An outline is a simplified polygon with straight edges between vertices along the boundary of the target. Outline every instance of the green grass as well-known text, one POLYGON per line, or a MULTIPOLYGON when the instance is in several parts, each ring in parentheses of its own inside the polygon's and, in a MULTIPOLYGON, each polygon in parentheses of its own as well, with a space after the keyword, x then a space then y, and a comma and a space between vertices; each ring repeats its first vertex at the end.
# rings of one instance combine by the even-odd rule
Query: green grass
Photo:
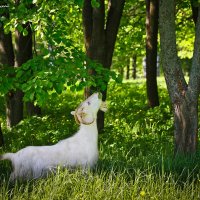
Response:
MULTIPOLYGON (((8 180, 11 169, 10 163, 6 161, 0 162, 0 199, 4 200, 11 199, 48 199, 121 199, 179 199, 183 200, 196 199, 200 199, 200 150, 197 155, 185 158, 173 158, 173 120, 168 96, 163 78, 159 78, 160 106, 154 109, 148 109, 146 105, 146 92, 144 80, 138 80, 124 83, 119 85, 110 82, 108 93, 108 100, 109 110, 106 114, 105 125, 105 130, 99 136, 100 159, 95 169, 85 172, 78 169, 74 171, 62 170, 58 170, 57 175, 51 175, 47 178, 43 179, 34 180, 22 183, 17 182, 12 185, 8 185, 8 180)), ((69 136, 75 132, 78 127, 70 113, 82 100, 82 93, 72 93, 68 91, 53 99, 49 99, 46 105, 43 109, 43 117, 34 117, 23 120, 21 123, 11 130, 5 129, 5 120, 3 130, 5 135, 6 147, 0 149, 0 153, 8 151, 16 151, 28 145, 42 145, 53 144, 60 140, 69 136)), ((3 105, 0 109, 3 112, 3 105)), ((5 119, 5 115, 0 117, 5 119)))

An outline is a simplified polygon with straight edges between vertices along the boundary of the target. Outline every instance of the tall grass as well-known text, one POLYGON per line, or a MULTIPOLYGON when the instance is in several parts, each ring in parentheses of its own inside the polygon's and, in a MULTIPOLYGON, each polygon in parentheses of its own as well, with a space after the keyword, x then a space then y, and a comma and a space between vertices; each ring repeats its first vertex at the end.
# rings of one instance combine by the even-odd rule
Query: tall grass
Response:
MULTIPOLYGON (((8 183, 9 174, 11 170, 10 162, 4 161, 0 162, 0 199, 16 199, 20 200, 25 199, 110 199, 185 199, 200 199, 200 175, 199 170, 200 156, 198 151, 197 155, 185 158, 173 158, 173 124, 170 103, 163 79, 159 79, 159 92, 161 105, 154 109, 148 109, 146 106, 145 82, 142 80, 124 83, 120 85, 110 84, 108 92, 108 96, 109 110, 106 115, 106 126, 104 131, 99 136, 100 159, 95 169, 88 170, 87 172, 79 169, 72 171, 58 169, 57 173, 44 179, 33 180, 26 182, 17 182, 13 184, 8 183)), ((4 125, 3 130, 5 134, 6 147, 0 149, 0 153, 7 151, 16 151, 28 145, 43 145, 52 144, 71 135, 78 128, 74 121, 73 117, 69 114, 79 103, 82 97, 81 93, 72 93, 68 91, 53 99, 49 99, 46 105, 43 109, 44 116, 28 118, 11 130, 7 130, 4 125)))
POLYGON ((5 181, 1 188, 0 199, 6 200, 11 199, 16 199, 20 200, 25 199, 48 199, 46 200, 53 199, 103 199, 152 199, 180 199, 182 200, 199 199, 200 197, 199 191, 200 183, 186 179, 182 184, 177 181, 172 174, 164 175, 155 173, 150 169, 146 169, 145 171, 137 170, 130 174, 126 171, 117 172, 112 170, 108 171, 98 171, 84 173, 79 170, 73 172, 65 171, 60 172, 45 179, 41 179, 27 182, 28 183, 14 183, 16 184, 9 187, 5 181))

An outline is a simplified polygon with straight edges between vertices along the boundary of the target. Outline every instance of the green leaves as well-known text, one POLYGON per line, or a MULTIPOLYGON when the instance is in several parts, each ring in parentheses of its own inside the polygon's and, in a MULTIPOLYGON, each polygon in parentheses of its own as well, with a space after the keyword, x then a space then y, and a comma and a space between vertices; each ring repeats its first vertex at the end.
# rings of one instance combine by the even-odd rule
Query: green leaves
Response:
POLYGON ((198 7, 200 4, 200 0, 191 0, 191 2, 194 7, 198 7))
POLYGON ((13 69, 6 67, 0 67, 0 95, 3 95, 7 93, 14 88, 14 79, 13 77, 14 69, 13 69))
POLYGON ((83 0, 74 0, 74 3, 81 7, 83 6, 83 0))
POLYGON ((100 4, 98 0, 91 0, 91 3, 92 7, 96 8, 100 7, 100 4))
POLYGON ((73 57, 69 58, 66 54, 69 52, 64 48, 62 52, 59 56, 56 54, 60 52, 60 48, 59 51, 51 52, 49 56, 38 56, 22 65, 20 68, 13 69, 12 71, 1 71, 0 78, 0 88, 1 94, 6 94, 9 90, 14 89, 14 90, 19 89, 24 92, 24 101, 35 101, 35 104, 43 105, 45 102, 49 95, 57 94, 61 94, 66 88, 70 88, 71 91, 77 91, 82 89, 87 86, 93 86, 101 90, 105 90, 108 82, 111 78, 119 82, 121 81, 121 78, 113 72, 92 61, 85 57, 83 53, 79 52, 72 52, 73 57), (83 58, 87 59, 88 66, 83 64, 83 58), (96 72, 92 75, 90 73, 91 69, 96 72), (10 74, 16 74, 13 76, 10 74))
MULTIPOLYGON (((177 8, 178 12, 176 14, 176 29, 177 41, 178 55, 181 59, 188 58, 192 58, 193 54, 193 50, 194 46, 193 47, 194 42, 195 30, 195 26, 190 16, 192 16, 192 11, 191 6, 189 2, 184 0, 184 1, 177 2, 177 8)), ((196 1, 197 0, 191 2, 193 2, 194 5, 196 1)))
POLYGON ((25 29, 24 28, 22 32, 23 36, 27 36, 28 34, 28 32, 26 28, 25 29))
MULTIPOLYGON (((4 24, 4 28, 7 33, 17 30, 24 36, 27 36, 28 32, 26 28, 27 21, 31 24, 32 31, 36 40, 34 50, 35 53, 34 58, 23 64, 20 68, 14 69, 12 73, 8 71, 0 72, 0 94, 6 94, 11 89, 15 90, 20 88, 24 93, 24 101, 35 101, 36 104, 44 104, 49 95, 59 95, 67 88, 73 91, 81 90, 87 86, 93 86, 101 90, 105 90, 107 83, 111 78, 119 82, 122 79, 114 73, 107 69, 105 69, 99 64, 88 59, 83 51, 83 32, 80 28, 82 21, 80 7, 83 3, 83 0, 66 0, 48 1, 34 0, 33 2, 28 0, 21 0, 19 6, 13 4, 9 7, 10 15, 10 19, 2 20, 4 24), (91 69, 95 71, 95 74, 90 74, 91 69), (32 3, 36 4, 33 7, 32 3)), ((92 7, 99 7, 99 1, 95 0, 92 0, 92 7)))

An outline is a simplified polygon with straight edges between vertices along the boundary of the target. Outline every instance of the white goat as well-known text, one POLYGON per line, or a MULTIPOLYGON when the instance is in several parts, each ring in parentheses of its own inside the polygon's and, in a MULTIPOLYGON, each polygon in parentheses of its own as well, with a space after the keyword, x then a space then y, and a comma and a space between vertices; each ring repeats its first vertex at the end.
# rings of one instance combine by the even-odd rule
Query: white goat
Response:
POLYGON ((78 132, 71 137, 61 141, 54 145, 50 146, 29 146, 14 153, 7 153, 0 156, 0 160, 8 160, 12 161, 13 171, 10 176, 10 181, 14 181, 16 179, 26 179, 37 178, 45 175, 50 171, 55 170, 55 168, 59 166, 64 167, 75 167, 79 166, 85 168, 89 167, 93 167, 96 163, 98 159, 98 142, 97 144, 98 137, 97 122, 96 124, 97 114, 98 110, 106 111, 106 104, 101 100, 102 96, 100 93, 94 93, 90 97, 80 104, 76 110, 70 113, 75 116, 76 122, 80 124, 80 128, 78 132))

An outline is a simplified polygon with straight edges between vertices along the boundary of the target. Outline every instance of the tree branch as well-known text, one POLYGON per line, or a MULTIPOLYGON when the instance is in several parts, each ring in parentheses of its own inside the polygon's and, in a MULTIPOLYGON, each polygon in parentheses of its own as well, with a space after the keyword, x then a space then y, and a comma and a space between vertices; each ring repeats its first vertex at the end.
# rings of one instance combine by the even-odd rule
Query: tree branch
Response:
POLYGON ((105 17, 105 5, 104 0, 99 0, 100 5, 99 7, 93 8, 93 37, 94 35, 93 39, 96 38, 97 40, 101 40, 102 39, 102 35, 104 35, 104 31, 105 17), (100 36, 99 38, 96 36, 100 36))
POLYGON ((182 71, 181 66, 177 53, 176 41, 175 28, 175 13, 174 15, 175 4, 174 0, 160 0, 159 15, 160 34, 161 52, 162 63, 166 81, 167 83, 168 90, 172 101, 173 103, 178 99, 175 97, 179 96, 179 97, 183 95, 187 89, 187 84, 184 78, 183 72, 182 71))
POLYGON ((107 20, 106 25, 106 36, 107 52, 109 52, 107 55, 107 66, 110 67, 113 53, 114 49, 115 42, 117 37, 118 28, 119 28, 120 21, 122 14, 124 6, 125 0, 109 0, 109 4, 107 20))

